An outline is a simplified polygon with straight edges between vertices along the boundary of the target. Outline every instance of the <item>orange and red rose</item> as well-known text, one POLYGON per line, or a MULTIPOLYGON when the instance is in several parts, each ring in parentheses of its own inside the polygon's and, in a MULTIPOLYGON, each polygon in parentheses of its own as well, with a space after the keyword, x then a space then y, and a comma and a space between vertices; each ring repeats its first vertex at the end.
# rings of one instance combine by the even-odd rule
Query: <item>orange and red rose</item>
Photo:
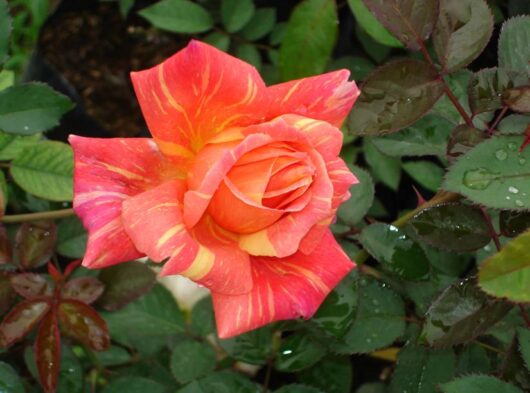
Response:
POLYGON ((121 139, 69 138, 75 154, 74 207, 89 232, 88 246, 83 262, 86 267, 99 268, 145 256, 156 262, 164 262, 161 275, 183 275, 211 289, 219 336, 230 337, 274 321, 299 317, 310 318, 328 293, 354 266, 334 239, 328 228, 339 205, 349 197, 348 188, 357 181, 338 156, 342 143, 341 125, 359 93, 355 83, 347 80, 349 73, 344 70, 267 87, 252 66, 200 42, 192 41, 186 48, 156 67, 132 74, 132 80, 144 115, 153 138, 121 139))

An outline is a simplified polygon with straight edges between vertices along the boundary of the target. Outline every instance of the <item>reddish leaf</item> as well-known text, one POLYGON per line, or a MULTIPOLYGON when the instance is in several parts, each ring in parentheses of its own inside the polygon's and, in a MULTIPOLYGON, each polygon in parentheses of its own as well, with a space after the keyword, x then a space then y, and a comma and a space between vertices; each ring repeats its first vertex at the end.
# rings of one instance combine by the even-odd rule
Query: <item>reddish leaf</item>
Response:
POLYGON ((101 281, 94 277, 81 277, 68 281, 65 285, 62 291, 62 298, 78 300, 87 304, 91 304, 100 297, 104 290, 104 285, 101 281))
POLYGON ((43 275, 32 273, 23 273, 21 274, 13 275, 10 279, 13 289, 21 296, 27 299, 41 298, 42 297, 50 296, 54 293, 52 287, 48 281, 43 275))
POLYGON ((15 238, 15 249, 18 264, 25 269, 38 267, 44 265, 50 258, 53 252, 56 240, 56 227, 53 221, 49 220, 42 220, 33 222, 23 223, 17 232, 15 238))
POLYGON ((12 249, 11 244, 6 231, 4 227, 0 224, 0 264, 11 263, 12 261, 12 249))
POLYGON ((105 292, 98 302, 99 305, 106 310, 111 311, 118 310, 149 291, 153 286, 156 280, 156 274, 148 267, 144 264, 136 261, 126 263, 112 266, 101 271, 99 278, 105 285, 105 292))
POLYGON ((55 266, 52 262, 48 262, 47 267, 47 269, 50 275, 54 281, 54 282, 58 283, 56 282, 62 281, 63 277, 63 276, 61 273, 55 266))
POLYGON ((64 275, 65 278, 67 278, 72 274, 75 269, 81 265, 81 260, 77 260, 70 263, 69 263, 65 270, 64 275))
POLYGON ((0 315, 2 315, 9 309, 15 298, 16 294, 12 288, 10 281, 10 276, 4 273, 0 273, 0 315))
POLYGON ((504 103, 510 107, 513 111, 522 112, 530 112, 530 86, 522 86, 524 87, 519 87, 508 90, 503 94, 503 99, 504 103))
POLYGON ((50 308, 50 306, 48 302, 44 300, 26 300, 17 304, 6 316, 0 324, 0 347, 6 347, 11 345, 22 338, 31 331, 34 327, 42 318, 50 308))
POLYGON ((93 308, 83 303, 76 300, 63 300, 59 307, 59 318, 63 332, 71 336, 96 351, 104 350, 110 346, 110 339, 107 326, 105 322, 93 308))
POLYGON ((34 352, 35 350, 35 358, 39 376, 40 384, 46 393, 56 392, 57 384, 60 368, 60 335, 56 315, 54 312, 49 312, 44 318, 40 324, 35 343, 34 352))

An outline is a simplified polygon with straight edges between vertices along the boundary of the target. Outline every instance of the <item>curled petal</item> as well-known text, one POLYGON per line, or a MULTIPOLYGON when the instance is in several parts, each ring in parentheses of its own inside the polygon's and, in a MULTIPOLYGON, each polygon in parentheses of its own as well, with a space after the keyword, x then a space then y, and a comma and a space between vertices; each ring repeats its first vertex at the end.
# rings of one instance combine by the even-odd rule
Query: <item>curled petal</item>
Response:
POLYGON ((250 293, 239 295, 224 295, 213 292, 212 295, 219 337, 226 338, 254 329, 274 321, 290 319, 301 317, 307 319, 311 317, 328 294, 349 271, 355 266, 343 252, 331 234, 328 230, 313 253, 309 255, 298 253, 283 259, 259 257, 252 257, 252 270, 254 285, 250 293))
POLYGON ((87 138, 71 135, 69 140, 74 150, 75 165, 74 176, 74 210, 82 220, 89 233, 87 248, 83 261, 84 267, 99 268, 144 256, 135 247, 123 228, 121 217, 121 205, 124 200, 158 184, 162 179, 183 176, 171 168, 158 150, 156 145, 152 140, 144 138, 132 139, 105 139, 87 138))
POLYGON ((206 224, 200 225, 200 237, 194 233, 195 238, 184 224, 182 216, 182 208, 179 200, 180 190, 178 181, 170 181, 127 200, 123 204, 123 221, 127 232, 138 249, 154 261, 159 262, 167 260, 160 275, 168 275, 179 274, 187 277, 213 290, 225 293, 242 293, 248 291, 252 285, 248 255, 234 247, 233 241, 226 238, 220 238, 217 229, 206 224))
POLYGON ((272 118, 285 114, 295 114, 328 122, 336 127, 340 127, 360 93, 354 81, 348 82, 349 71, 341 70, 317 76, 287 82, 267 87, 272 99, 267 118, 272 118))
POLYGON ((310 201, 301 211, 289 213, 267 228, 254 233, 241 236, 239 242, 240 247, 251 255, 260 256, 266 256, 282 258, 295 253, 298 249, 301 241, 315 224, 330 216, 332 207, 333 187, 326 171, 326 166, 320 155, 314 151, 308 151, 316 168, 316 173, 312 185, 305 193, 310 193, 310 201))
POLYGON ((133 84, 145 118, 152 134, 163 153, 184 166, 207 141, 222 131, 233 126, 253 124, 262 121, 268 106, 268 95, 263 81, 254 67, 211 46, 192 40, 185 48, 159 65, 147 70, 131 74, 133 84))

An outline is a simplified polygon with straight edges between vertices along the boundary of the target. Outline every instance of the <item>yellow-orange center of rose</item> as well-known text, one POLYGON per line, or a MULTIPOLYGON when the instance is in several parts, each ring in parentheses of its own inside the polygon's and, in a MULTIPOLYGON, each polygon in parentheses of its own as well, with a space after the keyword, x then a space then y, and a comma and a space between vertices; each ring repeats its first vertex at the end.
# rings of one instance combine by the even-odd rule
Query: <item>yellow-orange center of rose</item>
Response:
POLYGON ((217 223, 226 229, 239 233, 252 233, 268 227, 279 219, 286 213, 291 213, 302 210, 309 203, 311 196, 310 186, 315 172, 315 168, 308 154, 287 143, 273 143, 250 151, 241 157, 228 173, 215 193, 209 206, 208 211, 217 223))

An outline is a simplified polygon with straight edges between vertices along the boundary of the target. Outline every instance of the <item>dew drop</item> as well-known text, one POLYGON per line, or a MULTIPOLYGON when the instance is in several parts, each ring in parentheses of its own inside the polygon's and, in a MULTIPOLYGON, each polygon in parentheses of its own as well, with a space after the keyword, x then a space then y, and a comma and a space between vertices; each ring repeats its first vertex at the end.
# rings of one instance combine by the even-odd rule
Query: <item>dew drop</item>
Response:
POLYGON ((503 161, 507 158, 508 154, 505 149, 500 149, 495 152, 495 154, 496 158, 501 161, 503 161))
POLYGON ((511 186, 508 188, 508 192, 509 192, 513 194, 515 194, 519 193, 519 189, 513 186, 511 186))
POLYGON ((507 144, 509 150, 513 151, 517 150, 517 144, 512 142, 510 142, 509 144, 508 142, 508 146, 507 144))
POLYGON ((526 159, 524 158, 519 158, 519 163, 520 165, 524 165, 526 163, 526 159))
POLYGON ((477 168, 479 169, 470 170, 465 172, 463 178, 463 184, 467 187, 471 189, 479 190, 483 190, 487 188, 492 182, 498 178, 499 173, 494 173, 485 168, 477 168))
POLYGON ((515 205, 519 207, 523 207, 524 205, 523 201, 522 201, 518 199, 516 200, 515 201, 515 205))

